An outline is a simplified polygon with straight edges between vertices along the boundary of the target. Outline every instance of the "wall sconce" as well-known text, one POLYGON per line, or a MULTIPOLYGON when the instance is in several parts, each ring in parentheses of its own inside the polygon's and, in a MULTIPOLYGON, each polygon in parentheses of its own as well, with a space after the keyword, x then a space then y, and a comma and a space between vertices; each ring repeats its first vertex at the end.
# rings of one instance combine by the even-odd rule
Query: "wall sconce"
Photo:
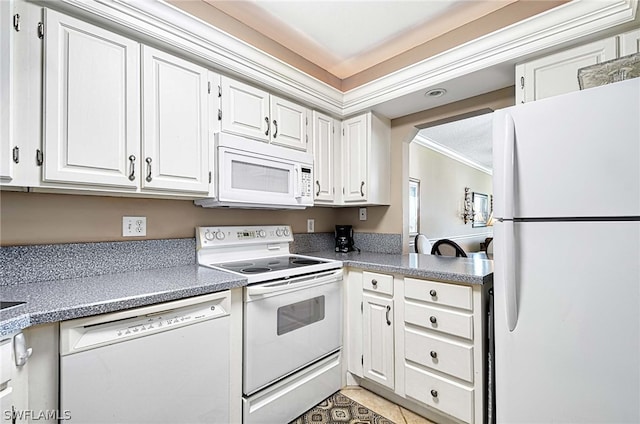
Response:
POLYGON ((472 220, 473 214, 471 200, 471 193, 469 187, 464 187, 464 195, 463 208, 460 214, 460 218, 464 221, 465 224, 472 220))

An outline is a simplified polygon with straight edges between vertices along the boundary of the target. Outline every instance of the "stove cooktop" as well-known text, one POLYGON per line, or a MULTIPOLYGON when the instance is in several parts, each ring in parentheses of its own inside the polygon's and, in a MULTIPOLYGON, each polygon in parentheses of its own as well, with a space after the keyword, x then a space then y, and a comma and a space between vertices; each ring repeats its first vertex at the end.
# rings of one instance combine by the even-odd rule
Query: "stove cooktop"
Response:
POLYGON ((283 256, 279 257, 260 258, 249 260, 216 264, 212 264, 212 266, 243 274, 257 274, 285 270, 290 270, 302 267, 326 263, 326 261, 306 257, 294 256, 283 256))

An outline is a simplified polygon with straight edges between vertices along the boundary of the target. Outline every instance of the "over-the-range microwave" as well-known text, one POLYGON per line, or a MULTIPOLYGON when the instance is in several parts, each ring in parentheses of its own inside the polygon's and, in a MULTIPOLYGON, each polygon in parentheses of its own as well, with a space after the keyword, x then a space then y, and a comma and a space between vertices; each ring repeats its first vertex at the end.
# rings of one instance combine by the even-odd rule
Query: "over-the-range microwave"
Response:
POLYGON ((278 146, 226 133, 216 133, 212 159, 216 176, 211 184, 209 198, 196 200, 195 204, 205 207, 268 208, 275 209, 302 209, 313 205, 313 155, 308 153, 278 146))

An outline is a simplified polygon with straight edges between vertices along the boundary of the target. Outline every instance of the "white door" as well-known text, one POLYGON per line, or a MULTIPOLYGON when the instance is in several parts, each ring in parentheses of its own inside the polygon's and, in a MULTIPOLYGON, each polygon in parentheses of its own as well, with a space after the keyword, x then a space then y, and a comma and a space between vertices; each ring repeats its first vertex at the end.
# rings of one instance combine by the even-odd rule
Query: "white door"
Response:
POLYGON ((640 222, 531 222, 514 224, 515 244, 514 280, 507 283, 503 269, 506 259, 504 223, 496 223, 494 260, 495 326, 496 408, 498 424, 537 423, 640 423, 640 307, 640 259, 640 222), (511 282, 517 305, 516 325, 513 331, 508 331, 506 316, 508 286, 511 282))
POLYGON ((138 43, 82 21, 45 9, 45 42, 44 159, 43 180, 134 188, 138 186, 139 177, 137 171, 140 159, 139 56, 139 47, 138 43))
POLYGON ((368 145, 370 122, 370 114, 366 114, 343 121, 342 154, 342 166, 343 200, 345 203, 350 202, 363 202, 367 200, 368 183, 367 178, 368 172, 367 168, 368 164, 368 145))
POLYGON ((334 120, 330 117, 319 112, 313 110, 313 137, 314 173, 315 177, 314 184, 315 197, 313 202, 318 203, 333 203, 334 197, 334 120))
POLYGON ((12 167, 12 151, 14 148, 11 128, 12 112, 12 77, 13 55, 13 35, 14 29, 8 23, 12 21, 13 1, 2 1, 0 4, 0 20, 3 24, 0 27, 0 51, 3 52, 3 59, 0 63, 0 102, 3 106, 0 109, 0 181, 9 181, 13 178, 12 167))
POLYGON ((221 98, 222 110, 222 120, 221 125, 222 131, 252 138, 263 141, 268 142, 270 138, 271 128, 269 117, 269 95, 267 92, 227 77, 222 77, 221 82, 222 100, 221 98))
POLYGON ((209 186, 209 146, 207 130, 208 126, 208 71, 204 68, 147 46, 143 46, 143 141, 142 188, 207 193, 209 186))
POLYGON ((302 106, 284 99, 271 95, 270 100, 271 138, 272 143, 280 146, 292 148, 304 151, 308 151, 308 130, 309 110, 302 106))
POLYGON ((523 64, 516 67, 516 82, 517 86, 516 93, 516 104, 528 102, 579 90, 577 74, 580 68, 600 63, 616 58, 616 40, 614 36, 609 38, 540 58, 523 64))
POLYGON ((393 300, 370 295, 365 293, 363 297, 363 369, 364 377, 394 390, 394 351, 393 300))
POLYGON ((622 34, 619 36, 620 44, 620 56, 624 56, 640 52, 640 29, 638 29, 633 31, 622 34))

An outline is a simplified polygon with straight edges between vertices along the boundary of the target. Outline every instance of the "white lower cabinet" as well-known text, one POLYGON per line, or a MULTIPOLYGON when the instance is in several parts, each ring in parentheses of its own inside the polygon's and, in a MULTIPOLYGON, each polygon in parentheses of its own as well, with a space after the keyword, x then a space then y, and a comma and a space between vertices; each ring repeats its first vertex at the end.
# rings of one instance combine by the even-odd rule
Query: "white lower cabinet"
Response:
POLYGON ((348 371, 355 380, 381 395, 396 401, 400 399, 405 407, 412 408, 433 420, 438 420, 481 424, 485 421, 487 404, 486 363, 487 354, 486 305, 488 285, 466 285, 420 279, 404 276, 349 269, 347 274, 346 295, 345 349, 348 371))

